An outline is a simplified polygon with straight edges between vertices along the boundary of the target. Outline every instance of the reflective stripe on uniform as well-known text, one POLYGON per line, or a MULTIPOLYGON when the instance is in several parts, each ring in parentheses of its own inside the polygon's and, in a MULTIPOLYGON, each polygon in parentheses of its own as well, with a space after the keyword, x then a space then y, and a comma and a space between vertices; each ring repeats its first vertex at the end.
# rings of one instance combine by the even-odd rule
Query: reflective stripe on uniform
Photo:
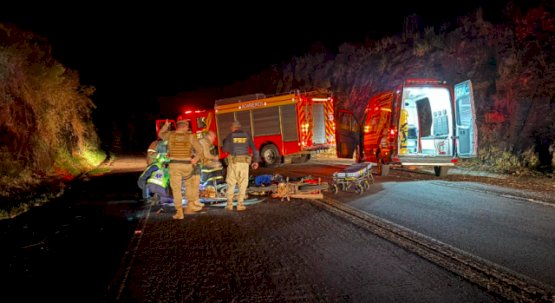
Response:
POLYGON ((162 187, 167 187, 163 184, 165 183, 161 180, 153 178, 151 178, 147 180, 147 183, 150 183, 158 185, 162 187))

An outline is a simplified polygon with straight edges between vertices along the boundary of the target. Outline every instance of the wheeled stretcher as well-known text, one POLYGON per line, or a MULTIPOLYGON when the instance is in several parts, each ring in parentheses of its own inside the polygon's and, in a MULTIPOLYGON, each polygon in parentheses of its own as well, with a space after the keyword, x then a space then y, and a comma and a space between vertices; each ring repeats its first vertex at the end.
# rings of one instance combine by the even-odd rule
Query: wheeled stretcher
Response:
POLYGON ((369 189, 370 184, 374 183, 374 179, 372 175, 372 164, 367 162, 353 164, 338 172, 334 172, 331 185, 331 190, 334 194, 338 193, 340 189, 344 191, 354 190, 357 194, 362 194, 364 191, 369 189))

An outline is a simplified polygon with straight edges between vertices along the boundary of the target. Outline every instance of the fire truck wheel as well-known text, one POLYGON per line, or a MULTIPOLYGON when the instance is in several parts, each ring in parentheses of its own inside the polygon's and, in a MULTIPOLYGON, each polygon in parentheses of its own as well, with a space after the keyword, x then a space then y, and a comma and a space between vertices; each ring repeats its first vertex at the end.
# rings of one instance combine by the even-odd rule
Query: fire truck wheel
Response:
POLYGON ((281 157, 278 150, 276 146, 272 144, 268 144, 263 147, 260 152, 263 163, 265 167, 273 167, 277 165, 281 162, 281 157))

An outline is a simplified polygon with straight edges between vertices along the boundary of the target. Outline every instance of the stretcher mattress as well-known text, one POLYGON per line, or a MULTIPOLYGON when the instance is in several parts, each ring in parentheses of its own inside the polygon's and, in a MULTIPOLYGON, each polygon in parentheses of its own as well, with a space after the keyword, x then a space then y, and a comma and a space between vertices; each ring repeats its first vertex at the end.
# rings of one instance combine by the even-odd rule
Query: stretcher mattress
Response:
POLYGON ((335 179, 336 178, 360 178, 365 176, 371 173, 371 168, 372 164, 370 163, 364 162, 362 163, 355 163, 347 167, 341 171, 336 172, 333 174, 335 179))

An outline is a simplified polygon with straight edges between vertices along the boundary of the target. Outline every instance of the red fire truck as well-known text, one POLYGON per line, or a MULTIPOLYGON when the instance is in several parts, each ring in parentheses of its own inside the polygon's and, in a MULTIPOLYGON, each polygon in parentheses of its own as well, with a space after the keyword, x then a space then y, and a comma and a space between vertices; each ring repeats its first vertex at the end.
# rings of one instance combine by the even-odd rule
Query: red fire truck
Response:
MULTIPOLYGON (((330 93, 306 92, 293 91, 289 93, 270 96, 262 94, 255 94, 217 100, 213 110, 190 110, 183 113, 181 118, 190 119, 191 131, 200 135, 205 131, 212 130, 218 135, 216 141, 221 160, 226 157, 221 148, 223 139, 230 133, 230 125, 235 120, 240 122, 244 130, 250 133, 257 148, 260 152, 264 166, 274 166, 280 163, 289 163, 293 161, 308 161, 312 153, 335 147, 335 137, 333 99, 330 93)), ((161 124, 166 120, 157 120, 157 132, 161 124)))
POLYGON ((366 106, 363 118, 360 123, 349 110, 338 110, 336 114, 337 157, 348 158, 356 158, 357 162, 366 161, 376 164, 380 174, 385 175, 389 172, 389 165, 414 166, 433 166, 436 176, 446 175, 449 166, 454 166, 461 157, 476 157, 478 143, 472 86, 469 80, 451 87, 443 81, 432 79, 408 79, 391 91, 382 92, 371 97, 366 106))

